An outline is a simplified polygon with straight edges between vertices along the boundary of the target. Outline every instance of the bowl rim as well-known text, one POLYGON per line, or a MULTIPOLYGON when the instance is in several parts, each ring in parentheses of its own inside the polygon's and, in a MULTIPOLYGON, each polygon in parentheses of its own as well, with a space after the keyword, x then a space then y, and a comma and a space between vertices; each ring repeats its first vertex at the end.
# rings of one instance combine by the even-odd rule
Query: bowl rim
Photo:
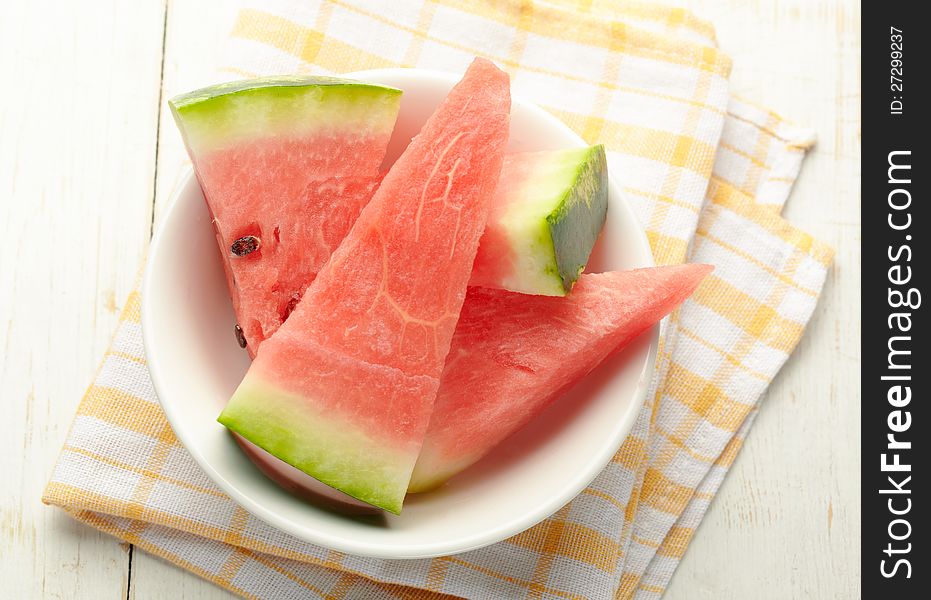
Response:
MULTIPOLYGON (((561 486, 562 492, 511 520, 466 536, 440 542, 423 542, 399 547, 395 544, 352 539, 316 530, 290 520, 268 508, 261 502, 242 492, 202 454, 191 438, 172 402, 162 401, 165 386, 162 376, 162 364, 151 336, 157 328, 148 299, 154 297, 153 266, 164 245, 165 232, 181 206, 179 199, 191 184, 198 185, 191 166, 187 165, 179 174, 166 207, 151 242, 141 284, 141 327, 148 368, 159 403, 178 440, 208 477, 246 511, 266 523, 301 540, 353 555, 385 559, 420 559, 460 553, 491 545, 526 530, 549 517, 584 490, 608 464, 630 432, 645 401, 656 362, 660 327, 659 322, 641 336, 649 341, 647 355, 639 374, 635 392, 622 418, 617 421, 610 438, 606 437, 599 453, 588 460, 587 467, 578 471, 561 486)), ((462 75, 458 73, 432 69, 410 68, 388 68, 356 71, 339 76, 366 80, 410 74, 454 84, 462 75)), ((630 219, 635 223, 639 245, 646 249, 647 263, 634 268, 651 267, 655 263, 645 230, 614 179, 609 176, 609 192, 613 198, 625 198, 611 209, 624 211, 623 219, 630 219)), ((542 108, 518 95, 513 95, 512 103, 533 114, 576 141, 578 146, 589 145, 564 123, 542 108)))

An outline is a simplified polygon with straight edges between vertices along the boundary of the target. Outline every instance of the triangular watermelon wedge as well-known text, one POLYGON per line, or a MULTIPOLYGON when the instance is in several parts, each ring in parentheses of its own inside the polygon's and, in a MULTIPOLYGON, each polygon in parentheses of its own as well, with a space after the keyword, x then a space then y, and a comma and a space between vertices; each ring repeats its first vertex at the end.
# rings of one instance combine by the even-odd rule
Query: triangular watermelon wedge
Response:
MULTIPOLYGON (((597 274, 583 274, 568 298, 532 297, 502 290, 470 288, 453 339, 430 424, 408 491, 416 492, 433 489, 480 458, 535 417, 612 354, 624 348, 635 337, 646 330, 686 299, 712 268, 706 265, 684 265, 597 274)), ((249 455, 259 468, 285 488, 348 512, 359 512, 361 507, 348 496, 340 497, 260 448, 252 447, 249 455)))
POLYGON ((470 285, 550 296, 566 296, 583 270, 605 222, 608 205, 608 173, 604 145, 590 147, 518 153, 506 156, 486 226, 475 261, 470 285))
POLYGON ((399 512, 430 416, 439 381, 489 209, 489 199, 499 177, 509 130, 510 96, 508 76, 487 60, 477 59, 390 170, 353 227, 309 288, 289 319, 262 345, 246 376, 218 420, 249 441, 321 481, 356 498, 395 513, 399 512))
POLYGON ((262 341, 271 335, 289 315, 316 274, 338 246, 377 187, 380 167, 399 111, 401 91, 393 88, 337 78, 306 76, 279 76, 219 84, 176 97, 168 101, 191 158, 211 215, 237 319, 237 337, 253 357, 262 341))
POLYGON ((683 265, 581 275, 568 297, 530 296, 496 289, 470 288, 453 338, 425 441, 411 479, 409 491, 416 492, 433 489, 475 462, 524 425, 616 351, 647 330, 689 297, 712 267, 708 265, 683 265))

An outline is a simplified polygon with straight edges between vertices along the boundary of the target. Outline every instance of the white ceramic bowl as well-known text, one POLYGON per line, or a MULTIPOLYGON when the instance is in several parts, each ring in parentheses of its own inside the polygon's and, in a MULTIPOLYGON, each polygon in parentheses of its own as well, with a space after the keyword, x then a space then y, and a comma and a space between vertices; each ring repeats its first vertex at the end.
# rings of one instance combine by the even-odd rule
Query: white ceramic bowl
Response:
MULTIPOLYGON (((190 175, 176 193, 153 242, 143 283, 142 323, 149 368, 163 408, 177 436, 208 476, 251 514, 298 538, 351 554, 390 558, 421 558, 462 552, 503 540, 545 519, 579 493, 605 466, 629 432, 645 396, 656 353, 657 328, 605 364, 533 422, 472 467, 435 492, 408 496, 401 516, 348 517, 289 495, 257 471, 216 418, 249 366, 249 359, 233 338, 234 317, 206 207, 196 180, 190 175)), ((386 160, 393 162, 460 76, 411 68, 356 72, 348 77, 396 86, 404 91, 400 115, 386 160)), ((646 237, 615 182, 623 173, 611 173, 608 221, 589 268, 593 271, 634 268, 653 265, 646 237)), ((512 152, 580 146, 585 143, 560 121, 528 102, 514 98, 509 148, 512 152)))

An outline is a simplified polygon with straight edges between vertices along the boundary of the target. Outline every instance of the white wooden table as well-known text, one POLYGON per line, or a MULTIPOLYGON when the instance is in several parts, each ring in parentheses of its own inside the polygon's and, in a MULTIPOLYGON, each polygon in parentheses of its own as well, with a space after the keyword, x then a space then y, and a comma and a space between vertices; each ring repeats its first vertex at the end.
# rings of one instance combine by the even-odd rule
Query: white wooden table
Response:
MULTIPOLYGON (((0 390, 0 513, 0 596, 7 598, 133 599, 166 598, 209 599, 230 597, 227 592, 141 552, 136 552, 40 503, 39 498, 84 388, 92 377, 166 201, 183 149, 164 108, 166 96, 199 86, 216 63, 235 12, 234 3, 166 0, 82 2, 36 0, 4 3, 0 24, 0 390)), ((790 220, 834 246, 838 255, 816 314, 799 348, 768 393, 753 432, 673 580, 668 599, 773 598, 853 598, 859 596, 859 295, 860 289, 859 154, 859 3, 854 0, 692 0, 687 4, 717 25, 719 42, 735 59, 732 89, 818 131, 819 139, 786 210, 790 220)))

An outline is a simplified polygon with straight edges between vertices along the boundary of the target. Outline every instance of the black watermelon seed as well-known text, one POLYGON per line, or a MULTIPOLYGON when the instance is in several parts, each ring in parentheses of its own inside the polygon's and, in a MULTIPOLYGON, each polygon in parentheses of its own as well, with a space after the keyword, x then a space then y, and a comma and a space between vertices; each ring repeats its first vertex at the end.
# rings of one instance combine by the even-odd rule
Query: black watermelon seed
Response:
POLYGON ((236 338, 238 343, 241 348, 246 348, 247 342, 242 329, 237 323, 235 327, 235 332, 236 338))
POLYGON ((259 238, 255 236, 248 235, 238 238, 231 246, 231 253, 236 256, 243 257, 252 253, 259 249, 261 242, 259 238))
POLYGON ((301 294, 298 292, 293 293, 286 306, 285 311, 283 317, 283 321, 287 319, 296 307, 299 302, 301 298, 301 294))

